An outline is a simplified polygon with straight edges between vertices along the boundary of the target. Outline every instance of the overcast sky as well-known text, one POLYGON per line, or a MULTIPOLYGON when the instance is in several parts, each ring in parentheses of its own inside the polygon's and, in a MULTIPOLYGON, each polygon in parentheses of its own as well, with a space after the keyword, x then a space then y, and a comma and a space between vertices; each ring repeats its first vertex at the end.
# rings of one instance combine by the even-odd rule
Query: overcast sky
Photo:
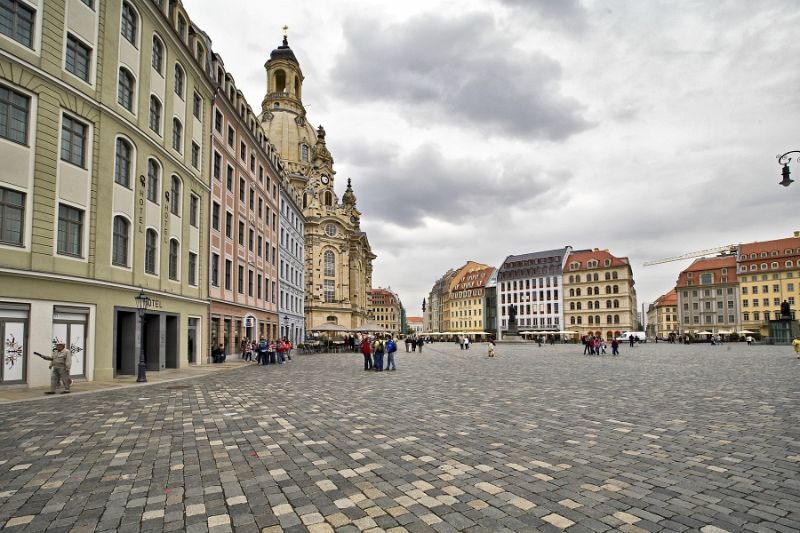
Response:
POLYGON ((183 0, 192 19, 209 34, 218 53, 257 113, 266 88, 264 63, 281 39, 282 25, 289 25, 289 41, 305 75, 303 98, 312 125, 324 125, 335 164, 337 193, 341 196, 350 176, 375 254, 373 286, 392 286, 411 315, 421 315, 421 302, 441 273, 472 260, 498 266, 507 255, 561 247, 602 248, 631 259, 640 305, 669 290, 689 260, 644 268, 644 261, 727 244, 784 237, 800 229, 800 181, 787 189, 776 185, 781 176, 775 155, 800 147, 800 10, 797 0, 588 1, 566 0, 407 0, 403 2, 316 0, 289 2, 246 0, 183 0))

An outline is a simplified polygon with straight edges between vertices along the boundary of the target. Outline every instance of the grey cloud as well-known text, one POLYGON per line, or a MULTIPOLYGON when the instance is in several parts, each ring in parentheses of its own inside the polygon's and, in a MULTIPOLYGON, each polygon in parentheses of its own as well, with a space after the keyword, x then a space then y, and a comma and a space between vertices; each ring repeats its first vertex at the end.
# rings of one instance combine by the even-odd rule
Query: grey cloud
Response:
POLYGON ((582 29, 587 26, 588 14, 586 10, 581 4, 579 0, 499 0, 500 3, 519 10, 532 13, 545 20, 558 22, 571 29, 582 29))
POLYGON ((481 128, 482 134, 498 134, 530 139, 563 140, 592 126, 581 116, 582 104, 560 91, 561 65, 543 53, 529 53, 517 49, 511 36, 499 29, 491 15, 473 14, 457 18, 424 15, 390 26, 377 21, 351 18, 345 25, 346 48, 333 69, 334 88, 340 97, 353 102, 382 101, 405 105, 404 111, 416 120, 436 121, 481 128))
MULTIPOLYGON (((435 145, 425 145, 406 155, 388 155, 386 147, 366 150, 386 155, 383 159, 361 157, 363 148, 359 148, 359 158, 347 162, 357 178, 353 183, 357 197, 370 200, 358 203, 367 218, 389 222, 408 228, 420 227, 423 217, 455 223, 487 216, 495 217, 500 213, 515 207, 523 207, 564 184, 570 176, 548 174, 539 168, 521 163, 503 163, 473 159, 447 159, 435 145)), ((347 160, 348 148, 340 151, 347 160)))

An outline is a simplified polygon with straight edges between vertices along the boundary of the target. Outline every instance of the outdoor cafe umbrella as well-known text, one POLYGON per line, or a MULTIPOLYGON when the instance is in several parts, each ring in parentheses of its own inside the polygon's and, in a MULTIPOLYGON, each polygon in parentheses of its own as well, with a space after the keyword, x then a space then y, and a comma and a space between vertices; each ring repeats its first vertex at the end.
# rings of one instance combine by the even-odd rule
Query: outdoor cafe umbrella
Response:
POLYGON ((343 326, 336 324, 332 322, 326 322, 326 323, 312 327, 309 331, 324 332, 331 332, 335 333, 340 332, 348 332, 349 330, 343 326))
POLYGON ((753 334, 755 333, 749 330, 740 330, 742 331, 738 331, 737 334, 753 334))
POLYGON ((710 335, 713 333, 709 331, 701 331, 696 333, 698 335, 710 335))

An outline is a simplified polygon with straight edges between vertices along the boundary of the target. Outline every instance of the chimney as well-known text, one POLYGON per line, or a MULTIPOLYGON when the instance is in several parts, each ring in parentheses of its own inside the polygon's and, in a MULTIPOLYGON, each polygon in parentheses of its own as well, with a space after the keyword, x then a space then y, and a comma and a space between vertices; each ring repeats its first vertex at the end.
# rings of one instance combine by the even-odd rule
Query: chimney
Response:
POLYGON ((794 231, 794 237, 800 237, 800 231, 794 231))

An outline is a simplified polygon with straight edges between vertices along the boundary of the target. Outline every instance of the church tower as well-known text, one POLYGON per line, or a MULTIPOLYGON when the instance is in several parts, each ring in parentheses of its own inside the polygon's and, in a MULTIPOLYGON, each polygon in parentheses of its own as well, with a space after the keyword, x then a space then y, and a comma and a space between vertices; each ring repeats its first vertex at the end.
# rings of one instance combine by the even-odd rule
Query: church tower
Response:
POLYGON ((266 94, 262 102, 261 124, 270 141, 278 150, 291 187, 295 188, 301 198, 305 223, 305 310, 307 331, 325 322, 335 322, 348 328, 360 327, 366 321, 368 305, 367 298, 371 289, 373 254, 366 235, 360 228, 360 213, 356 206, 356 198, 349 179, 345 194, 340 201, 334 190, 334 160, 327 146, 325 129, 321 126, 315 129, 308 121, 302 99, 303 75, 298 61, 288 42, 287 28, 285 26, 282 44, 274 49, 265 65, 267 82, 266 94))

